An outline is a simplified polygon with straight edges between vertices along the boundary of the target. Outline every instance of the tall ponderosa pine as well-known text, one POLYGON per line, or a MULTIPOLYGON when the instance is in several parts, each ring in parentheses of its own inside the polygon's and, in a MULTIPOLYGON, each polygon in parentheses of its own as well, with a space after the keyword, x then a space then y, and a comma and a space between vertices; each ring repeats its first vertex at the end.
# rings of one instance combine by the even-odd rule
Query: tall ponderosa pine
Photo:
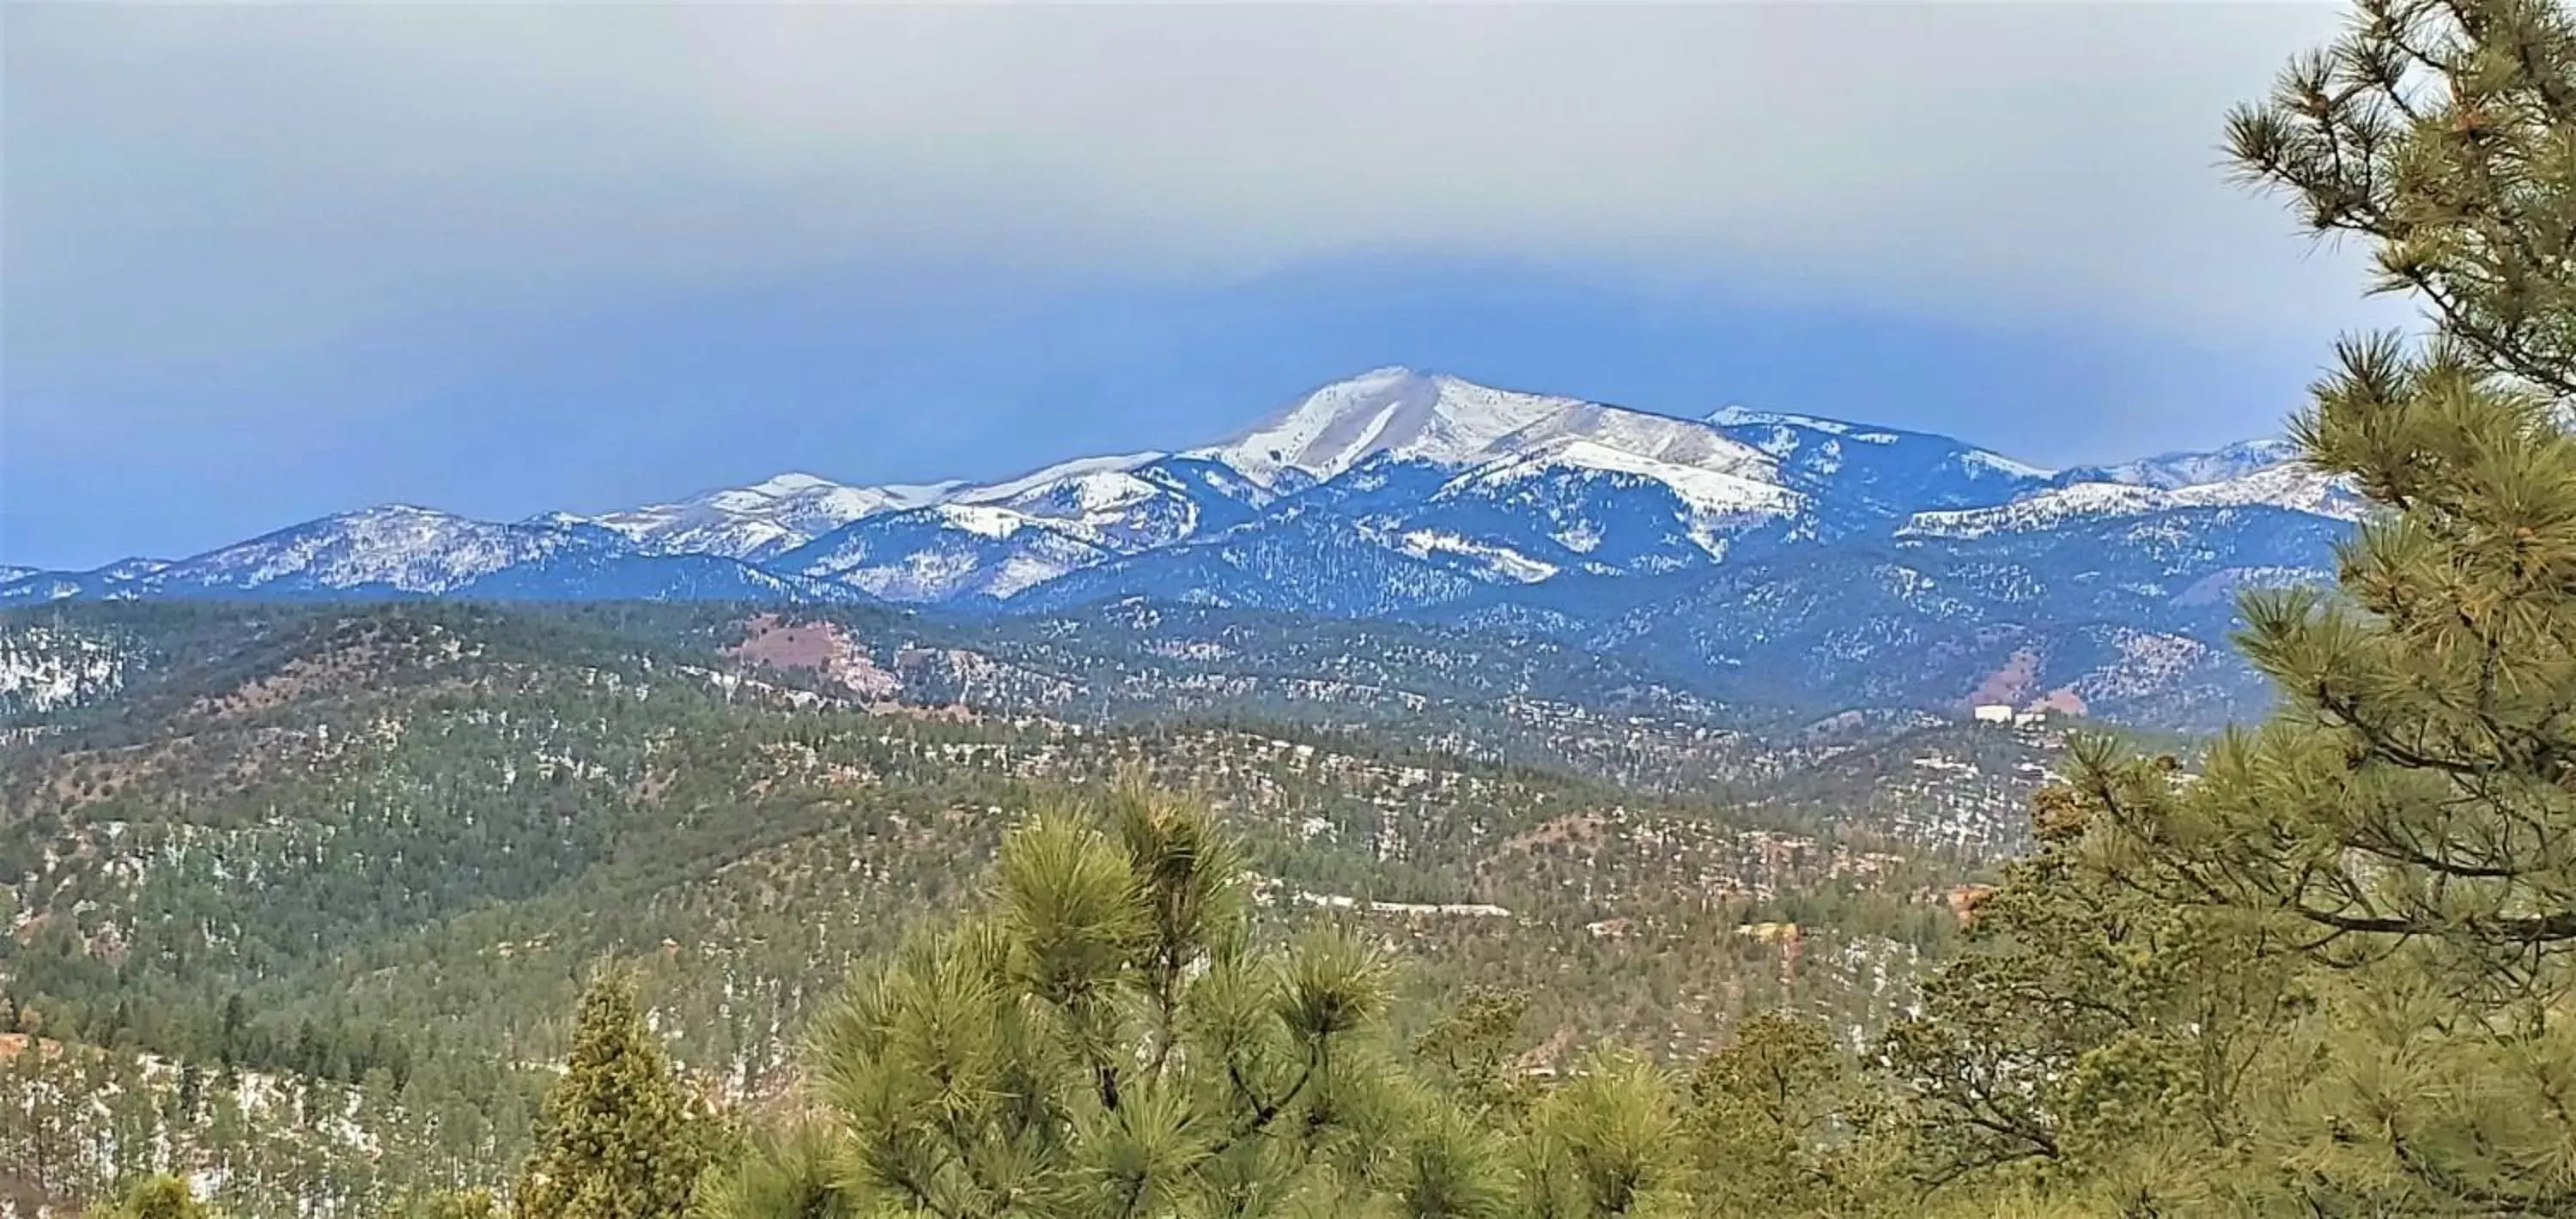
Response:
POLYGON ((685 1213, 712 1146, 709 1120, 696 1097, 682 1084, 638 1008, 630 980, 605 969, 582 994, 567 1071, 546 1094, 536 1135, 537 1148, 514 1187, 514 1210, 521 1219, 673 1219, 685 1213))
POLYGON ((2240 112, 2231 124, 2234 156, 2249 178, 2291 192, 2312 225, 2375 240, 2384 289, 2411 291, 2435 309, 2437 340, 2419 351, 2388 338, 2351 343, 2294 427, 2312 464, 2350 478, 2387 510, 2343 550, 2340 599, 2278 594, 2248 601, 2247 652, 2283 689, 2286 707, 2262 733, 2230 740, 2211 766, 2212 785, 2171 828, 2197 882, 2231 903, 2273 904, 2365 955, 2395 936, 2430 942, 2476 1000, 2533 999, 2565 982, 2562 959, 2576 946, 2576 443, 2566 430, 2576 390, 2576 23, 2546 0, 2368 3, 2347 39, 2292 68, 2269 105, 2240 112), (2236 837, 2238 849, 2210 854, 2193 835, 2236 837))
MULTIPOLYGON (((2427 301, 2436 331, 2421 345, 2385 338, 2349 342, 2293 429, 2314 467, 2349 479, 2383 507, 2340 552, 2340 590, 2249 597, 2244 649, 2277 684, 2281 707, 2261 728, 2225 737, 2193 781, 2151 763, 2092 749, 2050 815, 2056 845, 2001 893, 1988 943, 1932 987, 1934 1029, 2024 1110, 2012 1123, 2027 1155, 2091 1177, 2133 1208, 2342 1215, 2576 1213, 2576 443, 2568 432, 2576 369, 2576 35, 2565 9, 2539 0, 2368 2, 2344 40, 2291 68, 2273 99, 2232 119, 2232 153, 2248 178, 2289 192, 2315 228, 2372 241, 2384 287, 2427 301), (2069 1012, 2045 1037, 2056 1056, 1988 1052, 2014 1013, 2069 1012), (2189 1053, 2218 1016, 2249 1032, 2234 1056, 2189 1053), (2063 1135, 2086 1125, 2138 1132, 2072 1157, 2063 1135), (1953 991, 1996 999, 1992 1012, 1941 1010, 1953 991), (2201 1012, 2175 1011, 2165 994, 2216 1000, 2201 1012), (2149 1166, 2139 1150, 2184 1148, 2149 1166)), ((1965 1108, 1933 1104, 1926 1132, 1982 1129, 1965 1108)))

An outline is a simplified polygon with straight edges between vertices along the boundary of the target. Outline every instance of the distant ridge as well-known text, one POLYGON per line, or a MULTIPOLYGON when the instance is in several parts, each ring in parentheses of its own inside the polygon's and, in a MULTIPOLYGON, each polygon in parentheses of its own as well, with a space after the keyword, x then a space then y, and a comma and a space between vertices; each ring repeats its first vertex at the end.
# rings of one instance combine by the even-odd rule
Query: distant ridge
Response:
POLYGON ((2075 687, 2247 688, 2251 680, 2224 650, 2233 589, 2326 578, 2331 546, 2368 507, 2351 487, 2305 467, 2280 438, 2053 472, 1950 437, 1812 415, 1731 405, 1692 419, 1389 366, 1318 388, 1203 448, 1075 458, 999 481, 849 485, 803 471, 621 511, 493 523, 402 504, 338 513, 177 561, 131 560, 85 573, 0 569, 0 607, 69 599, 438 597, 556 599, 880 600, 990 612, 1046 611, 1114 598, 1494 627, 1598 648, 1651 640, 1687 663, 1833 685, 1878 666, 1917 674, 1861 683, 1866 698, 1937 704, 1962 677, 1942 670, 1941 649, 1982 666, 1999 640, 2017 640, 2075 687))

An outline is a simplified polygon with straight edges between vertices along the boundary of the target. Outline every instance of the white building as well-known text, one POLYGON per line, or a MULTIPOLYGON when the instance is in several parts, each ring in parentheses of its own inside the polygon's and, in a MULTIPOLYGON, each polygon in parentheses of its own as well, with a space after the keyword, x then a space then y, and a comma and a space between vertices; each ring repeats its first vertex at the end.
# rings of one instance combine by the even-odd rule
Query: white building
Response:
POLYGON ((2015 709, 2009 704, 1991 703, 1976 705, 1973 709, 1973 716, 1976 721, 1983 722, 2009 724, 2014 721, 2015 709))

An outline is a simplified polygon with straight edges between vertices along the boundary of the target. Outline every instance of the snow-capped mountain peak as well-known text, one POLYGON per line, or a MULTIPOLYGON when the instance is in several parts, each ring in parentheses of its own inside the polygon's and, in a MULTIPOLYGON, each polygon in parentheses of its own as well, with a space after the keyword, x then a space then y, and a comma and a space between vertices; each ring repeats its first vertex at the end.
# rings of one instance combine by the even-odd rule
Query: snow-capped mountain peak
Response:
POLYGON ((1220 461, 1269 486, 1294 472, 1316 480, 1332 478, 1379 453, 1451 466, 1471 465, 1503 454, 1506 438, 1526 435, 1535 426, 1587 405, 1581 400, 1496 389, 1449 376, 1387 366, 1320 388, 1228 440, 1190 454, 1220 461))
POLYGON ((803 471, 789 471, 778 474, 742 489, 749 492, 773 497, 787 496, 822 488, 835 488, 841 486, 832 480, 803 471))

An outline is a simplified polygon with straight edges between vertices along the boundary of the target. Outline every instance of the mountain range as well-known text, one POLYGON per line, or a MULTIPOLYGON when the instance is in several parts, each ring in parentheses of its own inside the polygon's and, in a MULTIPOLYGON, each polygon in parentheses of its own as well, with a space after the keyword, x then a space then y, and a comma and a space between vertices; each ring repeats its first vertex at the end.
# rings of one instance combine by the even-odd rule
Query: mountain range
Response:
POLYGON ((1695 420, 1389 367, 1320 388, 1221 442, 1198 449, 1079 458, 1001 482, 851 486, 802 472, 631 510, 492 523, 401 505, 324 517, 178 561, 132 559, 85 573, 0 569, 0 607, 80 598, 884 601, 972 613, 1050 612, 1123 599, 1485 629, 1635 655, 1700 676, 1702 688, 1800 692, 1817 705, 2043 705, 2166 726, 2199 726, 2255 710, 2264 691, 2225 645, 2237 590, 2325 579, 2336 542, 2367 507, 2351 488, 2301 465, 2287 442, 2268 439, 2105 466, 2048 471, 1945 436, 1733 406, 1695 420))

